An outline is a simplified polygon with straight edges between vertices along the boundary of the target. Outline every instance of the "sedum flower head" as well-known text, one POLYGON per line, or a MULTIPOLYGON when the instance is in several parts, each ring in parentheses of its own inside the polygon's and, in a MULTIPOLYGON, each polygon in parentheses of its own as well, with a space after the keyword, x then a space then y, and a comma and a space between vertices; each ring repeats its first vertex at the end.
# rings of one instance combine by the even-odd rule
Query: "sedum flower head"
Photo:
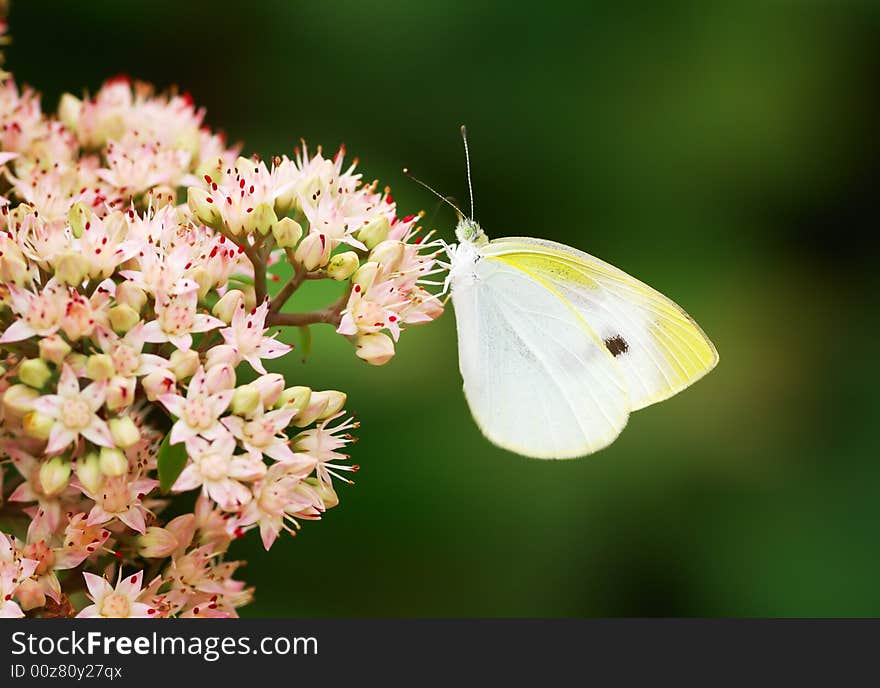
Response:
POLYGON ((340 503, 333 481, 349 483, 354 470, 345 451, 358 424, 344 414, 345 393, 301 386, 268 368, 292 350, 281 331, 289 326, 327 325, 353 343, 352 352, 372 365, 389 362, 406 327, 436 319, 443 305, 429 290, 439 247, 419 226, 420 214, 401 216, 389 189, 366 181, 342 148, 330 156, 302 145, 289 157, 249 158, 204 125, 204 113, 185 93, 157 93, 151 86, 122 76, 107 80, 95 93, 63 95, 55 112, 46 112, 38 94, 0 71, 0 173, 6 181, 0 194, 0 503, 19 537, 0 531, 0 616, 161 617, 229 617, 252 598, 253 590, 236 578, 241 563, 229 558, 230 542, 257 530, 265 548, 340 503), (295 312, 297 288, 311 280, 325 280, 339 292, 334 301, 315 311, 295 312), (198 493, 194 509, 170 520, 164 515, 177 494, 198 493), (90 604, 75 602, 80 585, 86 585, 90 604), (165 456, 183 457, 174 474, 165 456))

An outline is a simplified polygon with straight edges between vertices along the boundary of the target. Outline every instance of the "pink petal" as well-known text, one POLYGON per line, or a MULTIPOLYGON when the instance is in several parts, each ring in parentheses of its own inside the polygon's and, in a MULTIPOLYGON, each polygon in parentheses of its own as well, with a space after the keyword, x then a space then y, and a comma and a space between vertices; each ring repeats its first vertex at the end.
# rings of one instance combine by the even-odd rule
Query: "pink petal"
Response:
POLYGON ((144 327, 142 335, 145 342, 156 343, 163 343, 168 341, 168 335, 163 331, 159 322, 154 320, 147 323, 144 327))
POLYGON ((24 613, 18 605, 18 604, 10 600, 5 601, 0 597, 0 618, 24 618, 24 613))
POLYGON ((100 604, 106 594, 113 592, 113 588, 104 578, 88 572, 82 572, 91 598, 96 604, 100 604))
POLYGON ((139 322, 124 336, 123 341, 127 344, 134 350, 138 352, 142 351, 145 342, 144 335, 145 322, 139 322))
POLYGON ((228 407, 231 401, 235 391, 234 389, 224 390, 211 396, 211 407, 215 416, 218 416, 224 412, 228 407))
POLYGON ((272 524, 267 523, 265 520, 260 523, 260 534, 264 548, 268 551, 279 535, 279 529, 272 524))
POLYGON ((61 397, 69 398, 77 395, 80 390, 76 374, 68 364, 64 362, 57 387, 58 393, 61 397))
POLYGON ((9 501, 20 502, 29 502, 36 501, 38 497, 28 482, 24 482, 8 497, 9 501))
POLYGON ((61 550, 54 550, 54 568, 60 570, 65 570, 77 567, 89 556, 90 552, 84 547, 69 547, 61 550))
POLYGON ((155 614, 149 613, 154 610, 150 605, 135 602, 131 604, 129 618, 155 618, 155 614))
POLYGON ((115 516, 107 511, 95 504, 92 508, 87 519, 87 525, 91 526, 95 525, 99 525, 111 520, 115 516))
POLYGON ((266 465, 261 461, 253 461, 250 457, 240 456, 236 456, 230 463, 228 472, 230 477, 238 480, 249 481, 253 481, 258 479, 266 473, 266 465))
POLYGON ((182 420, 177 420, 172 428, 170 438, 170 444, 176 444, 185 442, 199 434, 198 430, 192 428, 182 420))
POLYGON ((167 339, 175 346, 182 351, 187 351, 191 349, 193 340, 192 335, 188 333, 177 335, 168 335, 167 339))
POLYGON ((242 439, 243 435, 244 420, 237 416, 228 416, 221 419, 219 419, 235 438, 242 439))
POLYGON ((207 491, 210 497, 222 507, 225 509, 235 509, 248 503, 252 497, 252 493, 242 484, 232 480, 227 479, 225 480, 204 484, 203 489, 207 491))
POLYGON ((136 375, 142 376, 161 368, 167 368, 169 362, 165 359, 159 356, 151 354, 141 354, 140 363, 136 375))
POLYGON ((97 411, 105 401, 106 395, 105 393, 107 384, 106 380, 89 384, 81 393, 81 397, 86 401, 93 412, 97 411))
POLYGON ((32 576, 40 562, 32 559, 20 559, 20 579, 30 578, 32 576))
POLYGON ((100 616, 98 612, 98 605, 93 604, 86 607, 77 614, 76 618, 92 618, 100 616))
POLYGON ((46 449, 46 454, 55 454, 62 450, 75 440, 78 435, 74 432, 67 429, 59 423, 55 423, 52 427, 48 443, 46 449))
POLYGON ((204 314, 196 314, 194 317, 194 324, 192 328, 192 332, 199 333, 208 331, 225 326, 224 322, 215 317, 204 314))
POLYGON ((115 445, 110 431, 105 421, 95 417, 89 426, 81 430, 81 434, 96 445, 108 447, 114 447, 115 445))
POLYGON ((135 574, 127 576, 119 582, 116 588, 116 592, 127 597, 132 601, 136 599, 140 593, 142 585, 143 575, 143 571, 140 571, 135 574))
POLYGON ((267 372, 261 361, 259 356, 254 354, 250 354, 243 357, 245 361, 247 361, 255 371, 261 374, 266 374, 267 372))
POLYGON ((18 320, 8 327, 0 338, 0 343, 4 343, 20 341, 36 335, 36 332, 29 324, 22 320, 18 320))
POLYGON ((298 455, 294 453, 284 441, 280 441, 263 448, 263 453, 279 462, 286 463, 295 463, 298 459, 298 455))
POLYGON ((292 350, 292 347, 282 342, 277 341, 273 338, 264 338, 258 347, 257 351, 261 358, 268 359, 272 359, 280 357, 286 354, 292 350))
POLYGON ((176 492, 185 492, 199 487, 202 483, 201 476, 196 465, 190 463, 182 472, 173 485, 172 490, 176 492))
POLYGON ((146 529, 144 515, 140 508, 134 507, 129 507, 126 511, 117 515, 119 520, 137 532, 143 534, 146 529))
POLYGON ((170 413, 176 417, 180 418, 183 412, 183 406, 185 399, 181 396, 174 394, 164 394, 158 396, 158 401, 160 401, 170 413))
POLYGON ((53 418, 58 418, 60 415, 60 410, 63 399, 57 395, 48 395, 40 397, 34 401, 33 407, 38 411, 53 418))

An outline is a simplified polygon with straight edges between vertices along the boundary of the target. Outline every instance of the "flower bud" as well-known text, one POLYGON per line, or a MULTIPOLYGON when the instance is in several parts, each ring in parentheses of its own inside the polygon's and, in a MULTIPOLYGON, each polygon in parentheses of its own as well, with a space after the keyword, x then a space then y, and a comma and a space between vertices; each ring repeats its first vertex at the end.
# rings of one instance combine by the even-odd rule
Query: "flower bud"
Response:
POLYGON ((375 262, 366 262, 355 272, 352 278, 352 284, 360 286, 363 291, 369 290, 376 278, 380 265, 375 262))
POLYGON ((74 204, 68 212, 67 218, 73 235, 77 238, 81 237, 83 232, 86 228, 94 219, 94 214, 85 203, 80 201, 74 204))
MULTIPOLYGON (((286 185, 286 189, 275 198, 274 205, 274 209, 277 216, 282 218, 298 208, 299 197, 296 188, 295 184, 286 185)), ((290 164, 289 160, 281 165, 290 164)))
POLYGON ((61 97, 58 108, 58 118, 67 128, 74 132, 77 130, 82 107, 82 101, 78 98, 69 93, 64 93, 61 97))
POLYGON ((323 483, 318 480, 318 484, 313 487, 321 499, 325 510, 335 507, 339 504, 339 499, 337 494, 332 487, 323 483))
POLYGON ((43 587, 38 583, 35 577, 20 581, 18 585, 15 595, 16 600, 20 608, 25 612, 45 606, 47 601, 43 587))
POLYGON ((146 529, 143 535, 138 536, 135 540, 137 551, 139 555, 145 558, 164 558, 170 556, 177 548, 179 543, 177 537, 167 529, 156 526, 151 526, 146 529))
POLYGON ((224 344, 212 347, 207 351, 205 366, 207 370, 220 365, 226 365, 237 366, 241 359, 235 347, 224 344))
POLYGON ((257 306, 255 288, 251 285, 242 285, 242 289, 244 296, 244 303, 247 311, 253 310, 257 306))
POLYGON ((52 373, 46 363, 40 357, 23 361, 19 367, 18 376, 20 381, 36 389, 41 389, 51 377, 52 373))
POLYGON ((405 250, 403 242, 395 240, 385 240, 374 248, 369 255, 369 259, 378 263, 388 272, 392 272, 397 270, 404 256, 405 250))
POLYGON ((302 428, 312 424, 326 413, 330 400, 326 397, 322 397, 320 392, 312 392, 307 406, 296 414, 292 420, 292 425, 302 428))
POLYGON ((281 394, 275 404, 275 408, 293 408, 299 413, 308 406, 312 391, 309 387, 301 386, 296 386, 285 389, 281 394))
POLYGON ((285 217, 273 225, 272 230, 277 246, 281 248, 294 248, 299 242, 303 234, 303 230, 300 224, 291 218, 285 217))
POLYGON ((55 423, 55 419, 35 410, 26 413, 22 421, 22 428, 27 436, 40 440, 48 440, 51 433, 51 430, 55 423))
POLYGON ((84 377, 86 373, 87 356, 78 352, 73 352, 64 358, 63 363, 71 368, 78 377, 84 377))
POLYGON ((212 197, 208 191, 198 187, 189 187, 187 191, 187 202, 188 206, 197 220, 205 225, 216 228, 221 222, 221 215, 212 197))
POLYGON ((200 265, 196 267, 189 273, 189 277, 195 281, 198 287, 198 296, 199 300, 203 300, 209 291, 216 283, 215 275, 210 272, 205 266, 200 265))
POLYGON ((327 275, 337 281, 344 281, 353 275, 359 266, 359 259, 357 254, 353 251, 348 251, 343 253, 332 256, 327 267, 327 275))
POLYGON ((235 170, 243 177, 253 175, 257 169, 257 164, 253 159, 244 156, 240 156, 236 159, 235 166, 235 170))
POLYGON ((66 489, 68 485, 71 472, 71 465, 68 459, 61 456, 56 456, 42 464, 39 471, 39 480, 42 491, 48 497, 53 497, 58 495, 66 489))
POLYGON ((76 474, 79 481, 86 490, 93 493, 97 492, 103 483, 104 477, 100 467, 100 460, 98 454, 94 452, 91 452, 85 456, 78 458, 76 462, 76 474))
POLYGON ((260 393, 260 399, 264 408, 271 408, 276 402, 281 394, 284 390, 284 379, 283 375, 276 373, 269 373, 260 376, 250 384, 260 393))
POLYGON ((119 376, 111 379, 109 384, 106 389, 106 405, 109 410, 117 410, 128 406, 133 403, 135 397, 136 385, 136 379, 133 377, 128 378, 119 376))
POLYGON ((247 217, 245 223, 245 232, 250 233, 256 231, 265 236, 272 232, 275 224, 279 221, 272 206, 266 203, 259 203, 247 217))
POLYGON ((109 309, 108 316, 112 329, 119 334, 123 334, 131 330, 140 320, 140 314, 130 306, 123 303, 109 309))
POLYGON ((71 351, 71 347, 61 336, 54 334, 40 340, 39 345, 40 358, 59 366, 71 351))
POLYGON ((191 543, 195 534, 196 526, 196 517, 194 513, 187 513, 173 519, 165 525, 165 529, 174 535, 178 542, 178 549, 186 549, 191 543))
POLYGON ((210 393, 213 394, 223 390, 234 389, 236 382, 236 375, 233 367, 227 364, 213 366, 208 369, 206 375, 206 386, 210 393))
POLYGON ((372 365, 380 366, 388 362, 394 355, 394 343, 390 337, 385 334, 380 332, 364 334, 357 337, 356 342, 356 355, 363 360, 372 365))
POLYGON ((0 250, 0 280, 13 283, 20 287, 32 280, 26 259, 19 249, 10 240, 1 245, 3 250, 0 250))
POLYGON ((128 281, 124 281, 117 285, 115 297, 117 304, 124 304, 128 306, 137 313, 139 314, 147 301, 147 295, 143 290, 132 282, 128 281))
POLYGON ((361 241, 368 249, 372 249, 382 242, 386 240, 390 232, 390 224, 388 218, 383 215, 370 222, 359 230, 357 234, 357 239, 361 241))
POLYGON ((256 411, 260 404, 260 393, 256 388, 249 384, 238 387, 235 391, 232 398, 230 406, 232 413, 236 415, 245 417, 250 415, 256 411))
POLYGON ((342 410, 347 400, 347 395, 343 392, 332 390, 312 392, 310 406, 317 401, 327 401, 327 405, 317 418, 319 421, 334 416, 342 410))
POLYGON ((61 254, 55 261, 55 276, 58 281, 69 286, 79 287, 83 282, 88 274, 89 270, 89 265, 87 257, 82 253, 74 251, 68 251, 61 254))
POLYGON ((161 185, 151 188, 147 193, 147 204, 154 209, 161 209, 176 202, 176 192, 172 187, 161 185))
POLYGON ((176 378, 171 371, 164 369, 157 369, 150 373, 142 379, 142 385, 148 400, 149 401, 155 401, 161 395, 171 392, 176 387, 176 378))
POLYGON ((33 403, 40 395, 38 391, 24 384, 15 384, 6 389, 2 398, 4 410, 8 417, 15 417, 20 418, 33 409, 33 403))
POLYGON ((175 375, 178 380, 184 380, 193 376, 196 372, 200 364, 199 355, 197 351, 193 349, 185 350, 175 350, 171 355, 169 359, 169 365, 170 369, 175 375))
POLYGON ((325 235, 321 233, 309 233, 300 243, 294 254, 295 260, 300 263, 307 271, 311 271, 326 264, 330 257, 330 243, 325 235))
POLYGON ((115 367, 112 358, 107 354, 102 353, 89 356, 86 363, 86 376, 91 379, 97 381, 107 380, 116 374, 115 367))
POLYGON ((233 289, 226 292, 213 307, 212 314, 227 324, 230 324, 236 311, 244 301, 244 296, 243 292, 237 289, 233 289))
POLYGON ((121 416, 121 417, 110 419, 108 425, 115 445, 121 449, 127 449, 133 446, 139 442, 141 438, 141 433, 134 421, 128 416, 121 416))
POLYGON ((99 462, 99 466, 102 474, 109 477, 118 477, 126 474, 128 467, 128 460, 125 454, 121 450, 114 448, 103 447, 100 449, 99 462))

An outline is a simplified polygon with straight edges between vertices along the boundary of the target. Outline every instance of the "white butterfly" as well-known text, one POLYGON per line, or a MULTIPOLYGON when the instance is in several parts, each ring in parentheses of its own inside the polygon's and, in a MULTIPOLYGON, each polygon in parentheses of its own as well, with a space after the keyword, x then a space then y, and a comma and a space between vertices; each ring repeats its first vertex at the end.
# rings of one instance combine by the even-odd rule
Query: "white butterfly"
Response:
MULTIPOLYGON (((471 192, 471 218, 461 218, 455 232, 460 244, 448 246, 449 268, 447 284, 451 291, 458 331, 459 361, 466 397, 476 422, 486 437, 499 446, 525 456, 549 459, 573 458, 596 452, 613 442, 625 426, 630 412, 671 397, 710 371, 718 362, 717 350, 692 318, 670 299, 613 266, 577 249, 542 239, 515 237, 490 240, 473 217, 473 197, 471 192)), ((466 155, 467 140, 462 126, 466 155)))

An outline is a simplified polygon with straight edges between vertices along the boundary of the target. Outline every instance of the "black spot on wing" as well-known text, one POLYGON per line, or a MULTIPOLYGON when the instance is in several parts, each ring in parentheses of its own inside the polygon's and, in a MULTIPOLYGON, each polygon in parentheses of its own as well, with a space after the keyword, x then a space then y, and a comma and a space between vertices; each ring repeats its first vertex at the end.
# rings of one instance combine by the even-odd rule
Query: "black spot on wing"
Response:
POLYGON ((613 356, 617 357, 627 352, 629 348, 628 343, 619 334, 612 337, 605 339, 604 343, 606 347, 613 356))

